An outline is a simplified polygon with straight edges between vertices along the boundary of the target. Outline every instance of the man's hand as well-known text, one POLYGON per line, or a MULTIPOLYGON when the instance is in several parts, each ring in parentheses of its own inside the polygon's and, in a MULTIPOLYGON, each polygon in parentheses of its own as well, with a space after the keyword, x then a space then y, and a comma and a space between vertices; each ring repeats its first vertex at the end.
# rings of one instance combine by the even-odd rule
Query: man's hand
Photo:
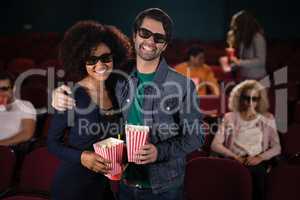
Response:
POLYGON ((148 144, 143 146, 142 146, 140 150, 136 152, 134 156, 137 158, 138 162, 135 163, 137 164, 146 164, 155 162, 157 160, 158 154, 157 148, 152 144, 148 144))
POLYGON ((75 100, 67 95, 67 94, 71 94, 71 90, 68 86, 64 85, 61 86, 55 89, 52 93, 52 105, 56 110, 60 111, 64 111, 68 109, 72 109, 75 105, 75 100))
POLYGON ((259 164, 263 161, 263 158, 260 156, 250 156, 246 158, 245 163, 246 166, 255 166, 259 164))
POLYGON ((108 165, 112 163, 110 161, 103 158, 95 153, 91 151, 83 151, 81 155, 81 164, 87 168, 97 173, 108 174, 111 169, 108 165))

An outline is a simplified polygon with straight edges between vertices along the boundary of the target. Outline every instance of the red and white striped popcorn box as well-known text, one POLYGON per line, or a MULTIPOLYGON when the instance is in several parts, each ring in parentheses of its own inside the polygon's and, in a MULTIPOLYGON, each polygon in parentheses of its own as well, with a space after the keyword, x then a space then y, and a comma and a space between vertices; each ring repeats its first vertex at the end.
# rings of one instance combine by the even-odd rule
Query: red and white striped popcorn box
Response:
POLYGON ((122 164, 123 152, 124 142, 125 141, 114 138, 110 138, 103 140, 94 144, 93 145, 95 152, 102 157, 112 162, 111 163, 110 165, 109 165, 112 169, 109 174, 106 175, 108 178, 113 180, 114 178, 113 176, 117 175, 122 173, 122 164))
POLYGON ((127 152, 128 162, 138 162, 138 159, 135 159, 134 156, 135 152, 139 150, 142 146, 148 143, 149 133, 149 127, 147 126, 128 125, 126 125, 125 129, 126 137, 126 142, 127 152))

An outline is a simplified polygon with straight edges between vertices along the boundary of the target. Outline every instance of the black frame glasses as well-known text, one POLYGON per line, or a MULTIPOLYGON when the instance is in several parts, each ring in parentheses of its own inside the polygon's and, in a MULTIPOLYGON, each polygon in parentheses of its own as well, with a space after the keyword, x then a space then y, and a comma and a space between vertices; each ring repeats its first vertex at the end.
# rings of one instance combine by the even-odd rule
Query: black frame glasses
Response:
POLYGON ((11 89, 11 87, 9 86, 2 86, 4 87, 0 87, 0 91, 4 91, 5 92, 11 89))
POLYGON ((138 29, 138 34, 141 38, 146 39, 151 38, 149 37, 153 36, 153 39, 155 43, 165 43, 167 42, 167 38, 166 35, 159 33, 154 33, 149 30, 145 28, 142 28, 142 27, 138 29))
POLYGON ((113 54, 111 53, 104 53, 106 54, 102 54, 101 56, 91 56, 86 59, 86 64, 89 65, 96 65, 99 61, 99 60, 103 63, 109 63, 113 61, 113 54))
POLYGON ((241 99, 244 101, 250 102, 253 101, 254 102, 258 102, 260 99, 260 97, 255 96, 241 95, 241 99))

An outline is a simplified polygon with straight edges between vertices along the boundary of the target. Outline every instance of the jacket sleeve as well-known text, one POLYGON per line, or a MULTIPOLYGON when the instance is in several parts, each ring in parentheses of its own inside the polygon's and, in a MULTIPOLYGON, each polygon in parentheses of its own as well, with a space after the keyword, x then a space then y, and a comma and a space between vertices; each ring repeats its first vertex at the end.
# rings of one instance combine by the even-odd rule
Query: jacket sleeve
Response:
POLYGON ((156 145, 158 152, 158 156, 157 161, 164 161, 168 160, 172 158, 185 157, 189 153, 199 148, 203 145, 204 141, 203 132, 201 129, 201 121, 202 117, 200 112, 198 95, 194 84, 191 80, 188 83, 188 88, 184 96, 179 113, 179 121, 180 121, 179 125, 182 131, 179 135, 175 136, 157 144, 156 145))
POLYGON ((71 111, 66 111, 64 112, 57 112, 53 115, 48 133, 47 143, 49 151, 58 157, 62 160, 75 163, 81 163, 81 155, 82 151, 69 147, 65 144, 64 143, 64 131, 68 126, 68 113, 71 111))

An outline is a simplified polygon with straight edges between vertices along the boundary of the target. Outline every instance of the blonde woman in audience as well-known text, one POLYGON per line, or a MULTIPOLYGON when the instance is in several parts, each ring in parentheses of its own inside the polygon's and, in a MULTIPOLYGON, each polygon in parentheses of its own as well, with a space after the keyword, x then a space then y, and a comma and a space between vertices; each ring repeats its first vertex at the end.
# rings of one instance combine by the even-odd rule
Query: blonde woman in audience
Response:
POLYGON ((258 82, 254 80, 247 80, 237 85, 231 92, 229 100, 229 108, 231 112, 225 114, 223 121, 211 145, 213 151, 222 155, 236 160, 247 167, 252 175, 253 185, 253 199, 258 200, 264 199, 264 190, 265 178, 267 171, 266 161, 280 154, 281 148, 274 118, 272 114, 268 112, 269 104, 265 88, 258 82))

